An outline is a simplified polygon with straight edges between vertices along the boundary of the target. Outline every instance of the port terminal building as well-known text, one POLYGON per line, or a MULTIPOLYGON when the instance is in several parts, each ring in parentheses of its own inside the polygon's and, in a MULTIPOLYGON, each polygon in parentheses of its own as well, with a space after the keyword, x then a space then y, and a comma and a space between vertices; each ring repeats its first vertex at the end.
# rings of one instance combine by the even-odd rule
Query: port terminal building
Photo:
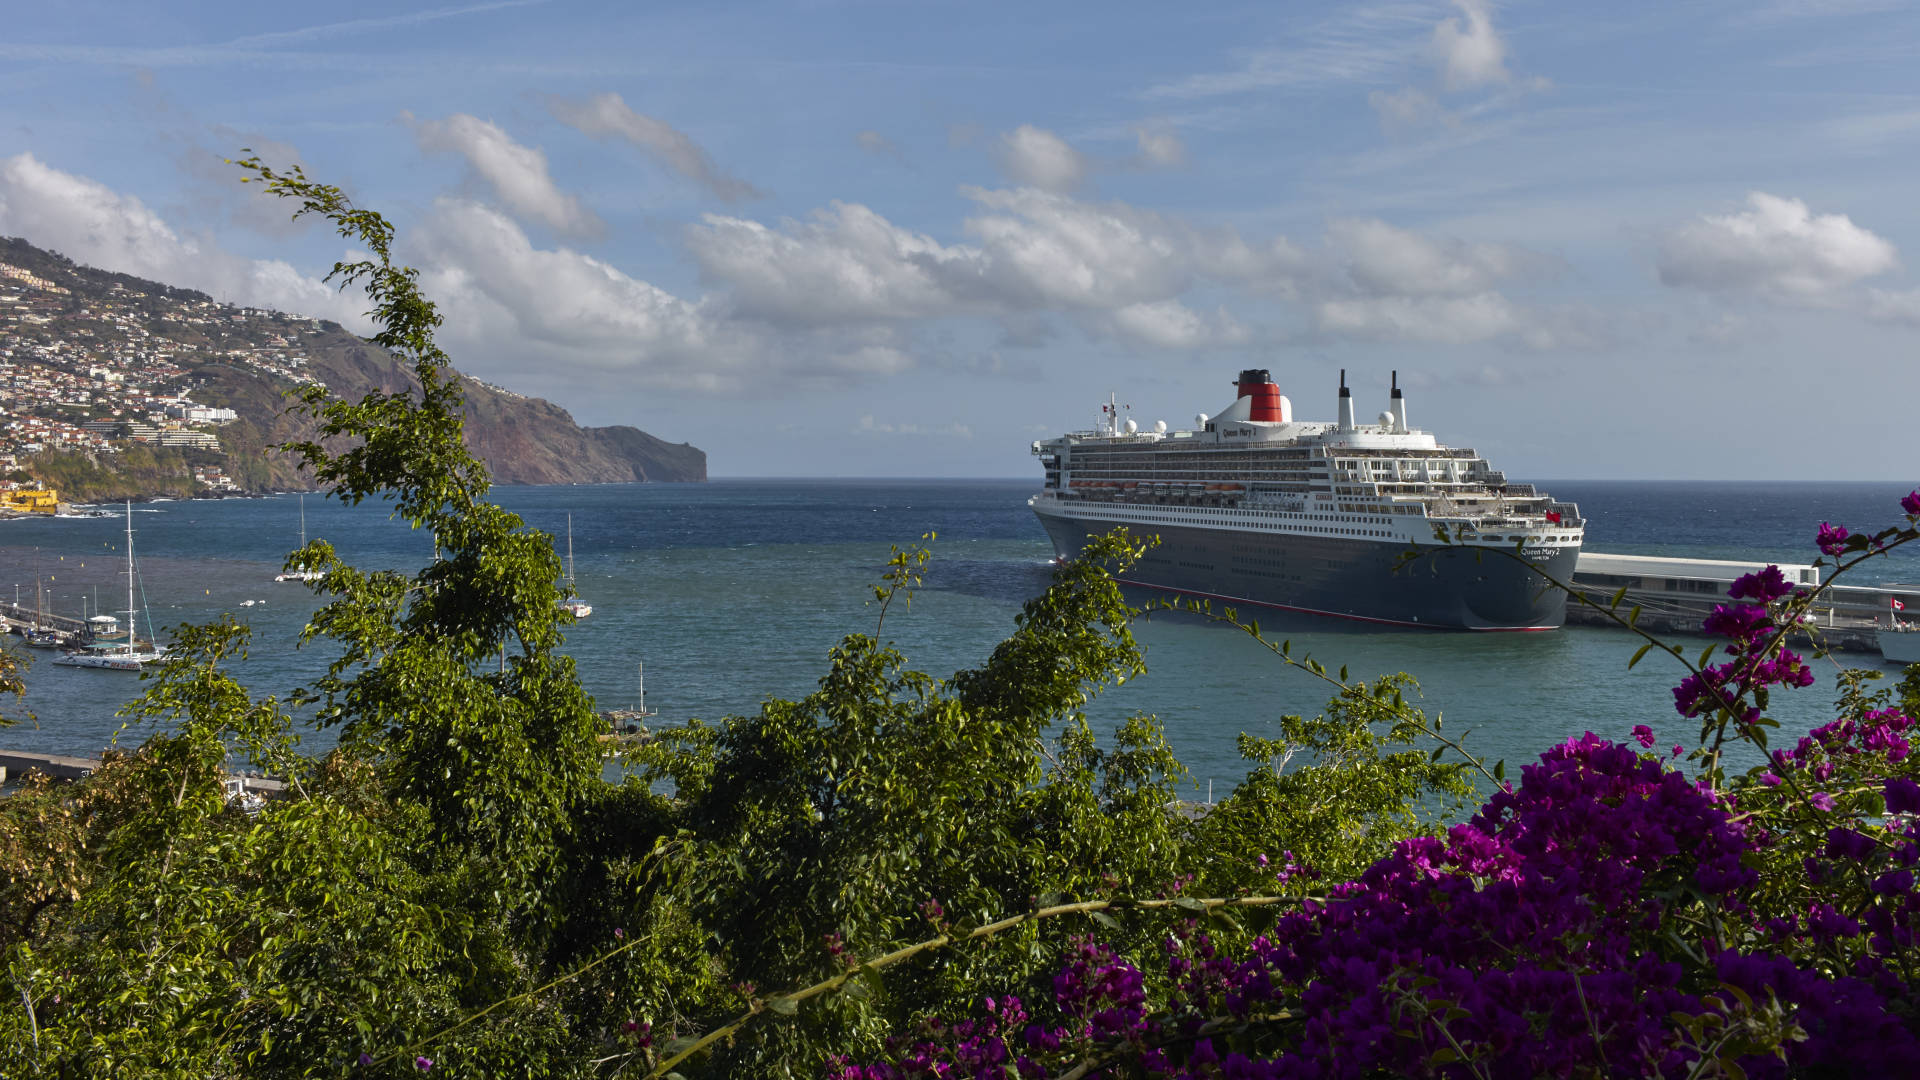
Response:
MULTIPOLYGON (((1736 578, 1764 569, 1769 563, 1580 552, 1571 584, 1602 610, 1624 588, 1618 611, 1623 616, 1636 605, 1642 611, 1635 625, 1656 632, 1699 633, 1701 623, 1717 604, 1730 603, 1726 592, 1736 578)), ((1830 648, 1870 651, 1878 650, 1874 629, 1887 624, 1893 611, 1920 612, 1920 585, 1893 584, 1863 585, 1840 584, 1823 593, 1811 613, 1813 624, 1830 648)), ((1569 597, 1566 622, 1574 624, 1612 624, 1612 618, 1576 597, 1569 597)), ((1821 585, 1821 568, 1813 565, 1776 563, 1789 582, 1810 590, 1821 585)))

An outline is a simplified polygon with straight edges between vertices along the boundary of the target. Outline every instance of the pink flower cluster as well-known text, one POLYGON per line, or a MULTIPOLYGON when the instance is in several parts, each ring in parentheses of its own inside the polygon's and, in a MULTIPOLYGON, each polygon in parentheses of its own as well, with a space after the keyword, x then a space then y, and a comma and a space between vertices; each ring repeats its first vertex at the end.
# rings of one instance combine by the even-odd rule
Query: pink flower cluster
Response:
POLYGON ((1747 701, 1753 691, 1780 685, 1801 688, 1811 685, 1815 676, 1801 657, 1779 644, 1786 627, 1776 619, 1779 604, 1794 591, 1777 566, 1737 578, 1729 590, 1730 598, 1757 601, 1716 606, 1701 627, 1706 633, 1732 640, 1724 649, 1734 659, 1719 665, 1710 665, 1684 679, 1673 691, 1678 712, 1692 718, 1724 707, 1735 712, 1735 719, 1744 725, 1759 718, 1759 708, 1747 701))

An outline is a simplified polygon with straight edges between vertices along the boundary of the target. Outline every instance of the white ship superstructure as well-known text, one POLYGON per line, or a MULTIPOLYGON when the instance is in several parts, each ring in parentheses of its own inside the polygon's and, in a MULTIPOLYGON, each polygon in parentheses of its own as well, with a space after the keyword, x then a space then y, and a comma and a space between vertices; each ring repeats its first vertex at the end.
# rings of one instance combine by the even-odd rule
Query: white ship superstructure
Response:
POLYGON ((1471 449, 1450 448, 1410 425, 1396 372, 1388 406, 1373 423, 1358 423, 1343 371, 1335 421, 1299 421, 1265 369, 1241 372, 1236 401, 1217 416, 1200 415, 1190 430, 1142 429, 1110 398, 1098 427, 1032 444, 1045 469, 1044 489, 1029 501, 1063 557, 1076 556, 1088 537, 1123 526, 1136 535, 1158 534, 1162 542, 1130 571, 1127 581, 1186 593, 1384 622, 1486 629, 1541 629, 1561 624, 1565 599, 1533 567, 1567 582, 1585 531, 1577 508, 1508 478, 1471 449), (1444 527, 1454 542, 1436 542, 1435 527, 1444 527))

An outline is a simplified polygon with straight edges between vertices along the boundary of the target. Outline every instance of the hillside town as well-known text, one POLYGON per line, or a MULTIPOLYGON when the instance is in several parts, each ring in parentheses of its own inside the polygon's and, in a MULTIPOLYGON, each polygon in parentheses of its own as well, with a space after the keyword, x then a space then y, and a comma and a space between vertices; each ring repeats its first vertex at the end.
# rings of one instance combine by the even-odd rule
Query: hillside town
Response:
POLYGON ((95 457, 120 454, 137 445, 198 451, 191 469, 197 485, 213 494, 237 487, 222 462, 221 428, 241 418, 233 409, 197 402, 192 394, 209 380, 199 370, 212 364, 251 369, 293 385, 314 384, 301 341, 322 331, 321 321, 267 310, 220 304, 196 293, 159 297, 116 280, 85 295, 25 268, 0 261, 0 490, 33 489, 28 473, 33 456, 51 451, 81 451, 95 457))

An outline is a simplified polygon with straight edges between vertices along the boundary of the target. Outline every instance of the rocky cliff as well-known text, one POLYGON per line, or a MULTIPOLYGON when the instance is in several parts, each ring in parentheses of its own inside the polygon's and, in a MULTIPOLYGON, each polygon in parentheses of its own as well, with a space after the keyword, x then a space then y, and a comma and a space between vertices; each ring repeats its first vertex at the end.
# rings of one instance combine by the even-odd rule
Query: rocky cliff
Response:
MULTIPOLYGON (((472 379, 465 379, 467 444, 488 466, 498 484, 538 484, 705 481, 706 453, 686 443, 672 444, 631 426, 580 427, 566 410, 546 400, 514 394, 472 379)), ((210 405, 233 408, 243 418, 221 429, 222 441, 235 456, 257 457, 266 468, 264 476, 245 476, 249 487, 282 488, 307 486, 287 459, 268 450, 272 445, 312 436, 313 426, 310 420, 285 411, 284 382, 251 369, 227 366, 203 368, 206 380, 194 390, 194 399, 210 405)), ((321 334, 303 340, 310 372, 338 396, 353 401, 371 391, 393 392, 418 386, 411 373, 383 351, 329 324, 321 334)))

